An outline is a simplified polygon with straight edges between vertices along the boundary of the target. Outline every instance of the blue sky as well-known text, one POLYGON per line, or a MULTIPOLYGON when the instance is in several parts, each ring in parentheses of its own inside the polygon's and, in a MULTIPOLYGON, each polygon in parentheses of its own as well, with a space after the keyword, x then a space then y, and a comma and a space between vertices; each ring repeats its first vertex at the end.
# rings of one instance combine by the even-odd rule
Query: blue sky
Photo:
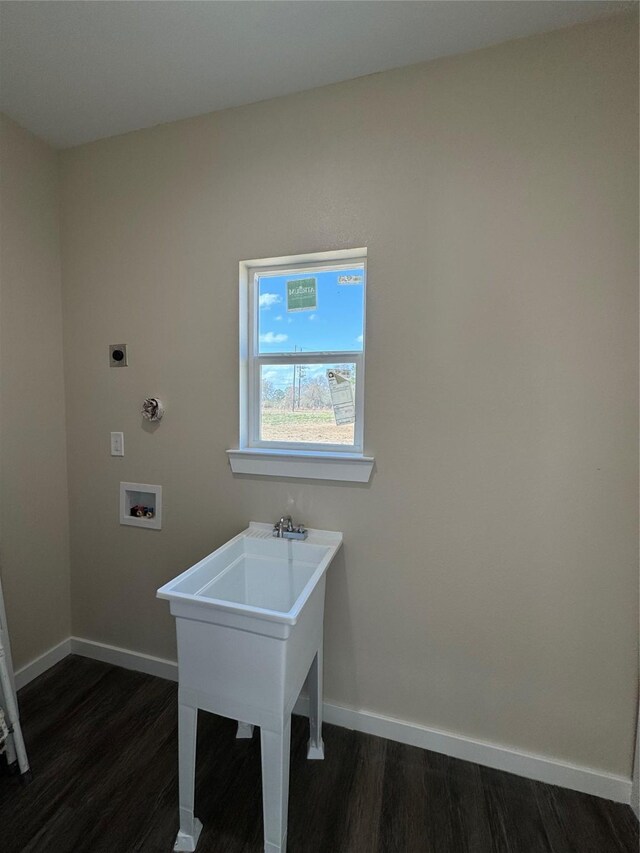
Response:
POLYGON ((363 284, 350 285, 338 284, 338 276, 357 275, 363 276, 362 268, 293 274, 278 276, 261 276, 259 280, 259 350, 261 354, 303 352, 332 350, 357 352, 362 350, 363 320, 363 284), (317 306, 315 310, 288 312, 286 301, 286 282, 314 278, 317 282, 317 306))

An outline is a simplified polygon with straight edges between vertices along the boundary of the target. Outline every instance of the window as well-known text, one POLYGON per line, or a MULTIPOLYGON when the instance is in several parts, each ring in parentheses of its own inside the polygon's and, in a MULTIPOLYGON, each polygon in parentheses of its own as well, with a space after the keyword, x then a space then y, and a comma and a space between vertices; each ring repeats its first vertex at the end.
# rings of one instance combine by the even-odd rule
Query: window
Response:
POLYGON ((364 361, 364 310, 365 268, 364 259, 357 262, 309 265, 288 268, 276 267, 250 270, 249 398, 248 403, 249 446, 362 452, 362 419, 360 407, 364 361))
POLYGON ((276 473, 286 476, 321 476, 322 470, 313 462, 330 462, 330 479, 368 479, 373 461, 363 455, 366 250, 353 250, 294 257, 241 262, 240 333, 240 448, 229 452, 235 472, 239 458, 254 458, 252 473, 276 473), (350 476, 336 476, 339 461, 348 463, 350 476), (280 464, 267 466, 266 459, 280 459, 280 464), (368 472, 358 467, 357 462, 368 462, 368 472))

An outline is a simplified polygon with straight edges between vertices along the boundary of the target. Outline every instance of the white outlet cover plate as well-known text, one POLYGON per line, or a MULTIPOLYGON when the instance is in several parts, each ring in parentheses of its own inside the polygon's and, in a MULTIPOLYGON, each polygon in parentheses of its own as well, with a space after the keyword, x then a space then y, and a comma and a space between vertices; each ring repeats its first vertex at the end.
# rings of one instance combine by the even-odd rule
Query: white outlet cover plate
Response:
POLYGON ((111 456, 124 457, 124 439, 123 432, 110 432, 111 450, 111 456))

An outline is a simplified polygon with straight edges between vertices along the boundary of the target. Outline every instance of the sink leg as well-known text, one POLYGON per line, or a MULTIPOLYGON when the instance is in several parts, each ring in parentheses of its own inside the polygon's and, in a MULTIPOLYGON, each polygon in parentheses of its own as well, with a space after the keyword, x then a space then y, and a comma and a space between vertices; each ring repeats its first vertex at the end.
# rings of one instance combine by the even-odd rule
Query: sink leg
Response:
POLYGON ((323 649, 321 645, 315 656, 308 675, 309 707, 310 735, 307 754, 307 759, 324 759, 324 746, 322 736, 323 677, 323 649))
POLYGON ((252 724, 240 721, 238 721, 236 735, 236 739, 251 739, 253 736, 254 727, 252 724))
POLYGON ((195 851, 202 828, 201 822, 194 817, 195 769, 196 756, 197 708, 180 703, 178 711, 179 771, 179 811, 180 827, 174 846, 174 851, 195 851))
POLYGON ((283 728, 279 731, 270 731, 262 726, 261 731, 262 783, 263 794, 264 848, 265 853, 286 853, 289 777, 291 719, 290 714, 283 722, 283 728))

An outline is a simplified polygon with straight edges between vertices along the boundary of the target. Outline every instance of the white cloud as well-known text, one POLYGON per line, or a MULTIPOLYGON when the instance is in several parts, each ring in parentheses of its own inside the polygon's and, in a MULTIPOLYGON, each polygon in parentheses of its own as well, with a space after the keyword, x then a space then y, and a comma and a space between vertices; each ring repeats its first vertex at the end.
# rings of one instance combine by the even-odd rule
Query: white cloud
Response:
POLYGON ((275 334, 271 331, 259 336, 260 343, 271 344, 281 343, 285 342, 288 338, 287 334, 275 334))
POLYGON ((263 370, 261 374, 262 380, 273 381, 281 379, 281 371, 277 368, 268 368, 270 369, 263 370))
POLYGON ((274 318, 276 322, 277 321, 282 321, 283 319, 282 315, 279 315, 274 318))
POLYGON ((312 379, 325 378, 326 376, 327 364, 322 364, 320 365, 311 365, 307 366, 307 374, 308 378, 312 379))
POLYGON ((272 305, 278 303, 282 301, 282 297, 277 294, 273 293, 264 293, 259 296, 259 307, 267 309, 272 305))
POLYGON ((311 321, 315 320, 317 316, 315 313, 313 314, 312 314, 307 318, 311 321))
POLYGON ((362 334, 358 336, 357 335, 356 341, 360 343, 364 342, 363 341, 363 336, 362 334))

